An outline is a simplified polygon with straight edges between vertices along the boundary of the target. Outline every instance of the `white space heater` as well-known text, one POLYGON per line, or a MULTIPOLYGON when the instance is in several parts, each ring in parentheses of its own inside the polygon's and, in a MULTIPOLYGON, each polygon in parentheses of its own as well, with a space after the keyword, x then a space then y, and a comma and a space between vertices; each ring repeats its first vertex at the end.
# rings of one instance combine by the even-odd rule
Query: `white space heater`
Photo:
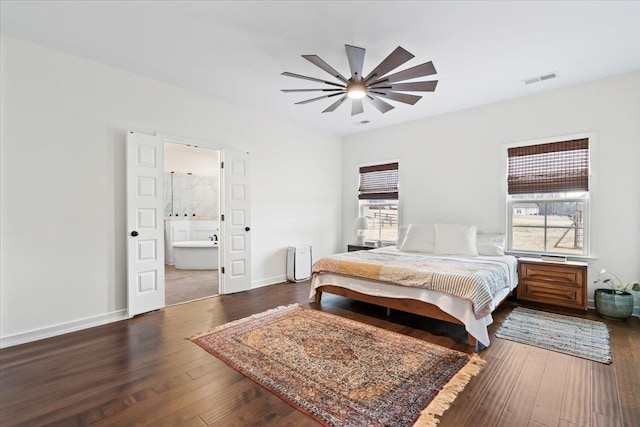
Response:
POLYGON ((311 249, 311 245, 300 245, 296 246, 289 246, 287 252, 287 280, 294 282, 298 282, 306 280, 310 278, 311 274, 312 260, 311 249))

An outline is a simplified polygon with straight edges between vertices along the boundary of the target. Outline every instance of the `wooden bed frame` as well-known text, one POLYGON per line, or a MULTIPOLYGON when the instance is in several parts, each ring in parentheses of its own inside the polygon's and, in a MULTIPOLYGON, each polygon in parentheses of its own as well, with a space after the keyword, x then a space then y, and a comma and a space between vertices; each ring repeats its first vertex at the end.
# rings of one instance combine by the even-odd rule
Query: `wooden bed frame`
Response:
MULTIPOLYGON (((316 288, 315 303, 321 304, 322 293, 328 293, 350 298, 356 300, 382 306, 387 308, 387 315, 389 315, 391 309, 395 309, 460 325, 464 325, 461 321, 445 312, 435 305, 418 300, 403 298, 393 298, 367 295, 348 289, 333 285, 323 285, 316 288)), ((478 343, 475 337, 468 333, 468 343, 470 347, 478 348, 478 343)), ((496 306, 496 308, 511 295, 512 291, 505 296, 496 306)))

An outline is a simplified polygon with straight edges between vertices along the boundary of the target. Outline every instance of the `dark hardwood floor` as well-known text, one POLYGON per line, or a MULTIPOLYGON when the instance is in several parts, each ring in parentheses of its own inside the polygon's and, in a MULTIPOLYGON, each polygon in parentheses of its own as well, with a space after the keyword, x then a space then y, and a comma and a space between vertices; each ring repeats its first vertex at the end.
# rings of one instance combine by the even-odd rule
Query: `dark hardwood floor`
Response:
MULTIPOLYGON (((233 295, 221 296, 171 307, 124 321, 1 350, 0 355, 0 426, 77 425, 113 426, 205 426, 310 426, 318 424, 189 341, 187 337, 215 326, 278 306, 297 302, 304 306, 319 308, 307 302, 308 282, 275 285, 233 295)), ((512 427, 571 426, 640 426, 640 320, 634 317, 627 322, 609 322, 614 363, 606 365, 495 338, 492 334, 515 304, 508 301, 494 313, 495 322, 490 328, 493 345, 479 354, 488 362, 483 371, 473 379, 441 419, 440 426, 508 426, 512 427)), ((383 308, 326 294, 323 298, 322 310, 455 349, 469 351, 464 330, 460 327, 399 312, 387 317, 383 308)), ((585 318, 599 319, 594 313, 588 313, 585 318)))

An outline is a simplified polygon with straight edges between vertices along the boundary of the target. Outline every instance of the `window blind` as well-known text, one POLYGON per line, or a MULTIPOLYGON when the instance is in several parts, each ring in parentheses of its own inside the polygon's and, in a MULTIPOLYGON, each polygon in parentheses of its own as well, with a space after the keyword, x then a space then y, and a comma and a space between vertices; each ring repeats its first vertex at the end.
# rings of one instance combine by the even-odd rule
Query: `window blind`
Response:
POLYGON ((512 148, 508 148, 508 194, 548 193, 557 192, 589 191, 589 143, 587 138, 574 140, 512 148))
POLYGON ((359 168, 360 177, 359 194, 358 198, 361 200, 380 199, 398 199, 398 162, 385 164, 362 167, 359 168))

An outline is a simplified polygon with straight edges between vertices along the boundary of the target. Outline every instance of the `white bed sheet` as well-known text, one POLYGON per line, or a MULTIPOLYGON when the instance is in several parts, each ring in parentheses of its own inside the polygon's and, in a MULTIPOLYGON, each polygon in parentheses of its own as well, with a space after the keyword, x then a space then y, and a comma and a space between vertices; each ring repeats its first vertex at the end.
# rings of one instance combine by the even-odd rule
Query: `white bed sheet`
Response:
MULTIPOLYGON (((479 319, 475 317, 471 301, 448 294, 431 290, 390 284, 374 281, 331 274, 321 274, 313 277, 311 284, 310 297, 311 301, 315 298, 316 288, 323 285, 333 285, 349 289, 366 295, 396 298, 405 298, 418 300, 436 305, 442 310, 459 320, 463 323, 467 332, 485 346, 490 346, 490 341, 487 328, 494 320, 490 314, 479 319)), ((446 256, 446 258, 498 261, 505 269, 510 280, 508 287, 497 292, 490 305, 491 312, 517 285, 517 259, 512 256, 484 256, 472 257, 446 256)), ((395 247, 374 249, 380 252, 401 252, 395 247)), ((414 252, 407 252, 413 255, 418 255, 414 252)), ((433 254, 423 254, 428 256, 433 254)))

